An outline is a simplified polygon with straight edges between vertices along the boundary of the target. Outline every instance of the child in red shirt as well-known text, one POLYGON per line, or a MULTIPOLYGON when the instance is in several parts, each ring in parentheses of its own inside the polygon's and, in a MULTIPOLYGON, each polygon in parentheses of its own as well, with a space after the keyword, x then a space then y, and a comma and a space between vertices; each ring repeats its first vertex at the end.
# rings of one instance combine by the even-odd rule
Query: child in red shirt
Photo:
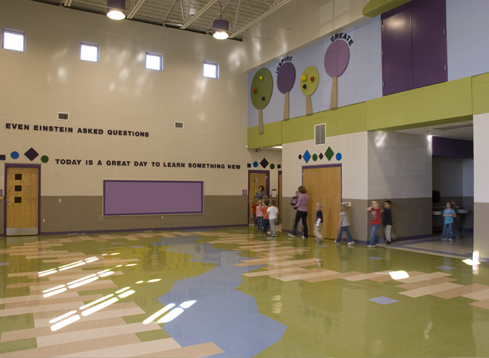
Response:
POLYGON ((254 226, 256 227, 258 226, 257 221, 256 214, 256 210, 258 206, 258 199, 255 199, 253 204, 252 206, 253 214, 253 218, 254 226))
POLYGON ((370 223, 371 227, 370 232, 370 239, 369 244, 366 246, 370 248, 375 248, 376 246, 381 240, 377 235, 378 228, 381 223, 381 213, 384 211, 380 207, 377 200, 372 200, 372 205, 367 210, 370 214, 370 223))

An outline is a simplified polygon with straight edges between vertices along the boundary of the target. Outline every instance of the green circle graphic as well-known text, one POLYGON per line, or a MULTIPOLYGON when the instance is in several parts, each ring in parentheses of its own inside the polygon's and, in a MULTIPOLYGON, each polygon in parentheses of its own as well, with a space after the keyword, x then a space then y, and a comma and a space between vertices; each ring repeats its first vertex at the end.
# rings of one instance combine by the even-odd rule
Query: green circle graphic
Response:
POLYGON ((43 163, 47 163, 49 161, 49 157, 45 155, 41 157, 41 162, 43 163))

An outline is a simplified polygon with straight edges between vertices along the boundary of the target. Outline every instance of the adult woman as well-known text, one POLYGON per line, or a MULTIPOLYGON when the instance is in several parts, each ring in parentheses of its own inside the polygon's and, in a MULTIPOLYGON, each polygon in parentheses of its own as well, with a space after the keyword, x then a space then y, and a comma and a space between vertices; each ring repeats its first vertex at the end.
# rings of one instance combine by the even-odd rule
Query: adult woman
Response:
MULTIPOLYGON (((297 209, 293 232, 295 233, 299 221, 302 219, 303 230, 303 234, 302 238, 304 239, 308 238, 307 214, 307 206, 309 197, 306 193, 306 189, 303 185, 298 188, 299 193, 295 207, 297 209)), ((295 237, 295 235, 289 233, 289 236, 295 237)))
POLYGON ((266 197, 266 191, 265 193, 264 188, 261 184, 258 188, 258 190, 255 195, 254 198, 260 200, 262 200, 265 195, 266 197))

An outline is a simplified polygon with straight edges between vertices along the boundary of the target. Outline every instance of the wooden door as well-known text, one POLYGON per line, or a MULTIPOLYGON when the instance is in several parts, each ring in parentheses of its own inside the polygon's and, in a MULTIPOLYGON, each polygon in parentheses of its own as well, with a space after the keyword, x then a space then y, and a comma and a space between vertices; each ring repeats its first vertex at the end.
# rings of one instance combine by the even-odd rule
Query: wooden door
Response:
POLYGON ((249 172, 249 186, 248 190, 249 196, 249 206, 250 222, 252 222, 253 217, 253 213, 252 206, 254 202, 254 197, 257 192, 260 185, 266 189, 263 191, 267 192, 268 188, 267 187, 268 172, 249 172))
POLYGON ((321 234, 326 238, 336 239, 339 231, 339 214, 341 210, 341 167, 335 166, 329 166, 331 167, 313 168, 309 169, 304 167, 303 172, 303 183, 309 196, 308 211, 308 225, 310 228, 310 235, 313 235, 313 231, 316 211, 315 206, 317 202, 321 202, 324 206, 322 209, 324 222, 321 234))
POLYGON ((6 200, 7 204, 6 217, 6 232, 8 236, 23 235, 38 235, 39 187, 39 168, 25 167, 7 167, 7 175, 6 200))
POLYGON ((278 219, 280 224, 282 221, 282 202, 283 204, 282 197, 282 174, 280 171, 278 178, 278 204, 279 214, 278 219))

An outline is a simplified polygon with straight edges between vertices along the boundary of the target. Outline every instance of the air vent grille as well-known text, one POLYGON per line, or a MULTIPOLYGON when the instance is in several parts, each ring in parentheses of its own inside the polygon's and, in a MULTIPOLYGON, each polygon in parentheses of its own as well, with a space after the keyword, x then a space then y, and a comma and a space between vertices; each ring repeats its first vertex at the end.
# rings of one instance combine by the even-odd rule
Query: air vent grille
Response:
POLYGON ((182 122, 175 122, 175 128, 179 129, 183 129, 184 127, 184 123, 182 122))
POLYGON ((69 120, 69 114, 67 113, 58 112, 57 117, 58 120, 69 120))
POLYGON ((327 142, 325 141, 326 135, 326 125, 325 123, 323 124, 319 124, 314 126, 314 131, 315 145, 323 145, 327 142))

